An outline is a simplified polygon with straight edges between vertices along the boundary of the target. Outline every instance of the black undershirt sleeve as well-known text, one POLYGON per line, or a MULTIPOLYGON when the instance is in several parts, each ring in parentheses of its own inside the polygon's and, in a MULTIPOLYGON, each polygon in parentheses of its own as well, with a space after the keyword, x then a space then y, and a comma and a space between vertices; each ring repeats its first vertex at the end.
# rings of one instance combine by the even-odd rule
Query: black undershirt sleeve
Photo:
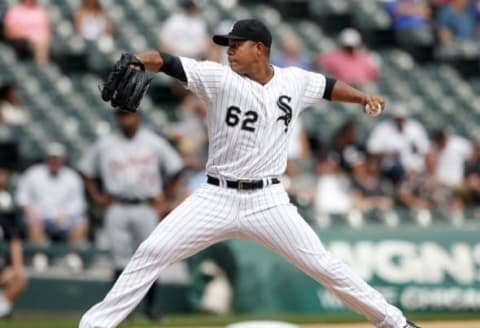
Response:
POLYGON ((327 100, 331 100, 333 89, 336 82, 336 79, 328 78, 327 76, 326 80, 326 84, 324 93, 323 98, 327 100))
POLYGON ((172 77, 180 80, 187 83, 187 79, 183 66, 179 57, 170 55, 170 54, 164 52, 160 52, 160 56, 162 57, 163 61, 163 65, 160 71, 172 77))

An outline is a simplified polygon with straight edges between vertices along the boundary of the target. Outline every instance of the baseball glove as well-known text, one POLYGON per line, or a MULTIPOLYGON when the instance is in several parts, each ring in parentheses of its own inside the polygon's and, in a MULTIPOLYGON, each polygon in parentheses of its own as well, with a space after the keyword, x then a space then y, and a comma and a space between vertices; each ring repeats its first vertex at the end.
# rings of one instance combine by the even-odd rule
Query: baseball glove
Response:
POLYGON ((101 95, 103 100, 111 103, 112 107, 118 109, 132 112, 136 112, 142 98, 147 90, 152 78, 149 78, 145 70, 145 66, 138 58, 131 54, 125 53, 121 57, 115 64, 108 76, 106 81, 101 88, 101 95))

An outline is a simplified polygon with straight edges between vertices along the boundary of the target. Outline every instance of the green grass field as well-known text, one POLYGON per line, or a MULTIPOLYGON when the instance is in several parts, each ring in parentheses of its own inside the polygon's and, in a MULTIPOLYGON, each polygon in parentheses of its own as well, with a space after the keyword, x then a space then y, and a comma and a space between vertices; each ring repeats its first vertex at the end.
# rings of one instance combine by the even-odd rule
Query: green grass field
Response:
MULTIPOLYGON (((224 327, 231 323, 250 320, 273 320, 284 321, 294 323, 301 325, 318 325, 330 323, 338 323, 340 328, 341 323, 367 322, 358 316, 334 316, 304 315, 295 314, 291 315, 259 316, 244 315, 228 316, 194 315, 168 315, 161 321, 157 323, 151 323, 138 316, 129 322, 122 325, 121 328, 167 328, 224 327)), ((56 317, 55 315, 18 315, 8 320, 0 321, 0 328, 74 328, 78 327, 78 320, 81 315, 56 317)), ((444 314, 427 314, 408 316, 416 321, 461 321, 480 320, 480 313, 446 313, 444 314)))
MULTIPOLYGON (((356 316, 341 317, 335 316, 301 315, 296 314, 294 315, 258 316, 246 315, 224 316, 200 315, 167 315, 164 319, 157 323, 153 323, 146 321, 143 317, 139 316, 134 317, 131 321, 124 324, 120 327, 131 328, 157 328, 155 327, 168 328, 207 327, 224 327, 231 323, 250 320, 275 320, 284 321, 301 324, 311 324, 333 322, 362 322, 361 318, 356 316)), ((67 317, 63 315, 57 318, 53 315, 43 316, 21 315, 17 315, 9 320, 0 321, 0 327, 11 328, 72 328, 77 327, 80 315, 67 317)))

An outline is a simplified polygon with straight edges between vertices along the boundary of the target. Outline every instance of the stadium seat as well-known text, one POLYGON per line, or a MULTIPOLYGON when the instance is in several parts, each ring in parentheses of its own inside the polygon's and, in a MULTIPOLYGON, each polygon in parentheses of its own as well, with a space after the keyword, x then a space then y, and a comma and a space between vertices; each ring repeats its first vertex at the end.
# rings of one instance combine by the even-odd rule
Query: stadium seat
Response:
MULTIPOLYGON (((41 4, 47 6, 53 26, 54 40, 52 47, 53 63, 39 68, 32 61, 18 62, 10 46, 0 43, 0 81, 12 81, 16 83, 19 92, 34 123, 29 123, 25 128, 28 132, 22 140, 22 150, 41 157, 42 145, 53 138, 64 141, 72 151, 79 152, 80 146, 90 143, 98 136, 108 132, 114 125, 110 107, 99 98, 98 88, 105 74, 122 51, 141 51, 157 46, 158 27, 171 13, 179 9, 177 0, 103 0, 102 4, 112 20, 116 30, 115 38, 104 37, 95 42, 87 43, 76 36, 72 23, 73 12, 81 5, 81 0, 67 0, 63 1, 43 0, 41 4)), ((456 132, 473 134, 480 124, 480 78, 466 79, 461 73, 474 74, 480 70, 478 60, 479 50, 477 45, 465 44, 439 49, 435 55, 445 64, 419 63, 415 56, 383 42, 388 33, 389 18, 378 1, 356 1, 346 0, 324 1, 300 1, 308 5, 309 14, 298 17, 292 10, 291 17, 277 1, 260 4, 254 1, 240 2, 225 0, 203 1, 203 13, 212 32, 221 20, 234 20, 253 16, 262 20, 271 28, 275 39, 274 51, 278 51, 280 38, 291 32, 303 40, 306 54, 311 57, 335 48, 338 30, 353 24, 362 29, 368 44, 373 45, 382 61, 382 74, 379 82, 363 87, 365 91, 383 94, 389 101, 404 101, 414 116, 430 130, 447 125, 456 132)), ((348 118, 353 118, 359 125, 361 139, 365 139, 375 122, 350 105, 325 103, 304 113, 304 124, 308 133, 321 133, 323 138, 329 138, 339 125, 348 118)), ((142 106, 146 119, 156 126, 166 125, 170 114, 178 104, 178 100, 172 97, 169 88, 172 79, 164 75, 157 75, 142 106)), ((0 1, 0 15, 9 6, 17 1, 0 1)))

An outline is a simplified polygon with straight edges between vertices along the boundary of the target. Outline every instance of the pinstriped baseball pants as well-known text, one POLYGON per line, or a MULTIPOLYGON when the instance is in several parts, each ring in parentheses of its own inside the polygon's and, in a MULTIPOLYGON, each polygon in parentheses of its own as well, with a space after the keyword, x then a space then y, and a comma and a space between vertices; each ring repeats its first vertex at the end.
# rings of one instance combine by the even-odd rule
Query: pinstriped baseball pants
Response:
POLYGON ((381 328, 402 328, 407 320, 397 308, 387 303, 384 297, 365 282, 345 264, 326 251, 318 236, 298 213, 295 207, 290 204, 287 194, 281 185, 272 185, 264 189, 252 191, 240 191, 204 184, 164 219, 138 248, 122 274, 104 299, 86 312, 80 322, 79 328, 107 328, 116 327, 138 304, 163 269, 176 262, 186 258, 215 243, 232 238, 240 238, 250 240, 263 245, 276 252, 334 293, 343 303, 356 312, 363 315, 375 326, 381 328))

